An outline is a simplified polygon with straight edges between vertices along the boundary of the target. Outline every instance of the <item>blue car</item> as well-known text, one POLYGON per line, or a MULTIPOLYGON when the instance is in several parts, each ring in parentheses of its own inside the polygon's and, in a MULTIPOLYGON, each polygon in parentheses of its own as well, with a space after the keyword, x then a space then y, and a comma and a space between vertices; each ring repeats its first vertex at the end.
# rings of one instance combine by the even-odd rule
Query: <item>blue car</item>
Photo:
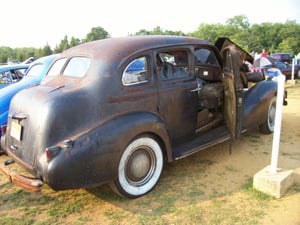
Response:
POLYGON ((27 64, 12 64, 10 65, 6 65, 0 66, 0 89, 17 82, 21 80, 24 76, 26 71, 29 67, 31 65, 27 64))
MULTIPOLYGON (((11 99, 20 91, 24 89, 38 85, 39 85, 42 80, 46 74, 51 64, 55 58, 56 58, 57 54, 53 54, 53 55, 42 57, 33 62, 28 69, 26 73, 26 74, 22 80, 16 83, 14 83, 4 88, 0 89, 0 126, 7 124, 8 114, 11 99)), ((0 129, 0 138, 2 133, 0 129)))

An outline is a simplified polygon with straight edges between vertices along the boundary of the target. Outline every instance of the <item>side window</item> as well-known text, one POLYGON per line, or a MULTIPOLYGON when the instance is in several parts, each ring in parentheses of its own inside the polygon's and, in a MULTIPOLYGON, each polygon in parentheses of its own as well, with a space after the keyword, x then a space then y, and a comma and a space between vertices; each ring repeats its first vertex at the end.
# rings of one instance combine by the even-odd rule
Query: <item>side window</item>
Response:
POLYGON ((142 57, 135 59, 130 62, 125 69, 122 75, 122 84, 126 86, 131 85, 147 82, 149 78, 148 71, 148 66, 147 58, 145 57, 142 57))
POLYGON ((208 47, 199 46, 194 49, 194 68, 193 68, 195 76, 202 79, 206 81, 216 82, 217 81, 221 81, 222 77, 222 69, 214 51, 208 47))
POLYGON ((209 50, 204 48, 200 48, 195 50, 195 64, 198 65, 204 65, 202 64, 209 65, 214 65, 218 66, 217 61, 214 53, 209 50))
POLYGON ((166 80, 182 78, 188 77, 190 75, 189 66, 188 52, 185 50, 169 50, 171 51, 159 52, 156 57, 157 61, 157 67, 159 70, 159 78, 162 80, 166 80))
POLYGON ((54 63, 51 67, 46 76, 49 77, 53 77, 59 75, 67 59, 68 58, 63 58, 61 59, 60 59, 54 62, 54 63))
POLYGON ((229 50, 227 50, 223 53, 224 63, 224 71, 225 71, 229 73, 233 73, 233 70, 231 60, 231 56, 229 50))
POLYGON ((44 67, 44 65, 42 64, 37 64, 33 66, 28 71, 26 76, 31 77, 35 77, 39 76, 39 73, 40 75, 44 67))
POLYGON ((70 59, 63 73, 63 76, 66 76, 79 78, 84 76, 89 68, 90 62, 91 61, 89 58, 83 57, 74 57, 70 59))

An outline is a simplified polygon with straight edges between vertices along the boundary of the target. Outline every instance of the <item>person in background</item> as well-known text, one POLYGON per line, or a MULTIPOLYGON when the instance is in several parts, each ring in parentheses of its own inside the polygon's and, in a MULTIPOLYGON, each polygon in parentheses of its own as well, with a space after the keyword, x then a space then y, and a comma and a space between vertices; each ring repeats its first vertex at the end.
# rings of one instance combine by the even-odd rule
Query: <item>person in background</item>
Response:
POLYGON ((265 50, 264 48, 261 53, 261 57, 266 57, 268 55, 266 51, 265 50))

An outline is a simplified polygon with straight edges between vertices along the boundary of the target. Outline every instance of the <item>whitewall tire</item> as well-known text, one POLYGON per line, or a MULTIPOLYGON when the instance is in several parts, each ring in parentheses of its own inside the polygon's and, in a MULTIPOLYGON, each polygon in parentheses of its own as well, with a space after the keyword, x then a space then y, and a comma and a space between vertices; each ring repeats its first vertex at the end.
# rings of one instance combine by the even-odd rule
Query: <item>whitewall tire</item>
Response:
POLYGON ((119 161, 118 170, 118 176, 116 180, 111 185, 113 190, 120 195, 130 198, 136 198, 141 196, 147 193, 153 189, 157 183, 161 175, 163 167, 163 155, 161 147, 159 143, 153 138, 149 136, 142 136, 134 140, 127 146, 123 152, 119 161))

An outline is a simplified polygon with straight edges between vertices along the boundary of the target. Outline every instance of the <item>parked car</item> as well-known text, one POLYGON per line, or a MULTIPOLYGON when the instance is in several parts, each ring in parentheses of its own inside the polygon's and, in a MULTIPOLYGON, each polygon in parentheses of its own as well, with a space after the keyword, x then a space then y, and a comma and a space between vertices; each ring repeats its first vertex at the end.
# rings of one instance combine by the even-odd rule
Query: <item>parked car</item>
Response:
POLYGON ((26 70, 29 66, 29 64, 13 64, 9 65, 4 65, 0 66, 0 89, 5 87, 11 84, 15 83, 19 81, 24 77, 26 70))
MULTIPOLYGON (((42 57, 33 62, 28 69, 26 73, 26 76, 20 81, 16 83, 14 83, 4 88, 0 89, 0 126, 7 124, 8 114, 11 99, 13 98, 15 94, 24 89, 38 85, 44 77, 50 65, 58 54, 54 54, 56 55, 53 55, 42 57)), ((1 129, 0 132, 0 138, 2 134, 2 133, 1 129)))
POLYGON ((14 183, 29 191, 40 191, 44 182, 53 189, 58 190, 93 187, 108 182, 116 193, 129 198, 136 198, 149 192, 155 187, 161 175, 165 163, 181 159, 202 150, 230 139, 237 140, 244 131, 259 126, 262 133, 273 133, 277 86, 276 81, 260 79, 248 89, 247 80, 243 81, 241 67, 243 59, 252 62, 252 57, 229 39, 221 38, 214 45, 207 41, 192 37, 172 36, 131 36, 120 38, 111 38, 82 44, 64 51, 52 65, 48 73, 57 76, 35 87, 24 90, 16 95, 11 103, 7 128, 1 139, 1 147, 13 160, 1 165, 0 170, 14 183), (34 177, 29 178, 13 172, 8 165, 14 161, 28 170, 34 177), (144 65, 130 66, 138 60, 144 65))
MULTIPOLYGON (((279 69, 283 75, 284 74, 286 77, 286 79, 291 79, 293 66, 290 64, 289 64, 279 61, 274 62, 275 68, 279 69)), ((294 78, 300 78, 300 64, 295 64, 294 67, 294 78)), ((266 66, 265 69, 268 69, 272 67, 272 65, 268 65, 270 66, 266 66)))
MULTIPOLYGON (((261 57, 255 60, 252 66, 251 67, 252 70, 261 71, 265 74, 267 75, 267 70, 273 67, 274 68, 276 68, 280 70, 282 74, 286 76, 286 79, 291 79, 292 72, 293 66, 289 64, 279 61, 276 59, 270 56, 266 56, 268 57, 261 57)), ((294 67, 294 78, 300 78, 300 64, 295 64, 294 67)))
POLYGON ((292 64, 293 58, 294 60, 294 55, 291 53, 274 53, 270 55, 270 56, 274 58, 278 61, 280 61, 284 63, 291 64, 292 64))

